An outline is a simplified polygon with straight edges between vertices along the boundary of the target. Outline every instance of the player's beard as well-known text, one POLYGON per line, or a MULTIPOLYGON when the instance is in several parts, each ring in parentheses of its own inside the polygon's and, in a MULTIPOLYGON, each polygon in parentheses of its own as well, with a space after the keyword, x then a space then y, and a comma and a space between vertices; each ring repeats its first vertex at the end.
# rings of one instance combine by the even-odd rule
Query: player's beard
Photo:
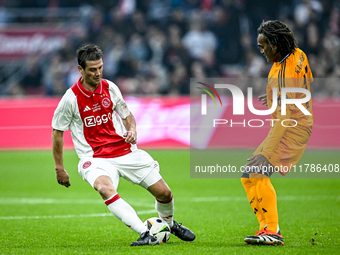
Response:
POLYGON ((269 57, 268 58, 265 54, 265 58, 268 63, 271 63, 269 57))
POLYGON ((92 77, 88 80, 90 81, 89 84, 94 87, 96 87, 100 84, 102 77, 100 76, 98 77, 92 77))
POLYGON ((264 52, 263 55, 268 63, 270 63, 271 59, 270 60, 269 52, 264 52))
POLYGON ((93 79, 95 85, 96 85, 100 84, 101 80, 101 77, 100 77, 96 79, 94 77, 93 79))

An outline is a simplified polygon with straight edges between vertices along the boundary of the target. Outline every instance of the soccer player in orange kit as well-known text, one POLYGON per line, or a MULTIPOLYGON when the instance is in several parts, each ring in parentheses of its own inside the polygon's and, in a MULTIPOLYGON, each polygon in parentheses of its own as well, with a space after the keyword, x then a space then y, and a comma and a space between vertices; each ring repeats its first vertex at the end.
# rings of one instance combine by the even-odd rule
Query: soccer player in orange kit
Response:
MULTIPOLYGON (((268 62, 273 63, 272 67, 268 76, 267 94, 259 97, 259 100, 266 104, 271 108, 274 100, 277 100, 277 106, 275 110, 272 114, 271 128, 267 136, 249 159, 246 165, 248 170, 243 173, 241 180, 247 194, 248 200, 258 220, 261 229, 253 236, 248 236, 244 239, 248 244, 285 245, 280 231, 278 222, 277 199, 275 190, 270 180, 273 170, 279 170, 280 174, 285 175, 299 160, 302 156, 310 136, 313 123, 312 103, 311 99, 303 105, 310 114, 304 114, 295 104, 288 104, 286 108, 286 115, 281 115, 281 92, 283 88, 302 88, 310 91, 310 84, 313 79, 307 57, 303 51, 298 48, 292 31, 282 21, 263 21, 258 30, 258 35, 257 42, 261 52, 265 57, 268 62), (277 88, 277 98, 273 98, 272 92, 273 88, 277 88), (282 125, 282 120, 286 120, 284 125, 282 125), (272 169, 268 171, 263 171, 263 169, 272 169), (289 118, 294 121, 288 121, 289 118)), ((292 99, 300 99, 306 96, 304 93, 287 93, 287 98, 292 99)))

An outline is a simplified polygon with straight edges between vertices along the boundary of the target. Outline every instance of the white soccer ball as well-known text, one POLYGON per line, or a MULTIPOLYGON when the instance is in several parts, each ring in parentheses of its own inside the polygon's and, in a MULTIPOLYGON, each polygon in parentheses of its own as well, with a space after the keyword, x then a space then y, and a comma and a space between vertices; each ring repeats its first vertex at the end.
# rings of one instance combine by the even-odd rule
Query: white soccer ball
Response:
POLYGON ((153 217, 148 219, 144 222, 144 223, 147 227, 152 235, 154 235, 160 243, 165 243, 170 239, 170 235, 171 235, 170 229, 167 223, 161 219, 157 217, 153 217))

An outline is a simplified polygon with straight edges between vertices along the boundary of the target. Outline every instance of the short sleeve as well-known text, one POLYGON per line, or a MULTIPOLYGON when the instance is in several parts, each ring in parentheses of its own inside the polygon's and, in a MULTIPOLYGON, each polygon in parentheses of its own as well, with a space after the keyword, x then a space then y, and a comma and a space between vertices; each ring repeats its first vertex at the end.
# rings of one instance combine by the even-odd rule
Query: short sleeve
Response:
POLYGON ((57 107, 54 113, 54 115, 52 121, 52 128, 57 130, 64 131, 68 130, 74 115, 72 111, 73 107, 73 103, 76 99, 72 91, 69 89, 62 98, 57 107))
POLYGON ((126 119, 126 117, 130 115, 130 111, 119 89, 114 83, 110 82, 109 81, 110 87, 110 89, 114 96, 115 106, 114 110, 115 110, 122 119, 126 119))

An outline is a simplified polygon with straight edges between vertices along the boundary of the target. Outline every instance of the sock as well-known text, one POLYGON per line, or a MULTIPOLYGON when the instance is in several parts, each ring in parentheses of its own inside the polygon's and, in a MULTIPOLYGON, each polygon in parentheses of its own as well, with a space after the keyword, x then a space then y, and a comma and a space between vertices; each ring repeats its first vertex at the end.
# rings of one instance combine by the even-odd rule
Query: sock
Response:
POLYGON ((167 201, 159 201, 156 197, 155 208, 158 211, 159 217, 163 219, 168 224, 170 228, 173 226, 173 222, 174 206, 174 201, 172 196, 171 194, 171 199, 167 201))
POLYGON ((254 212, 256 216, 260 226, 260 230, 264 230, 265 224, 266 226, 265 217, 260 207, 258 200, 256 189, 255 185, 253 184, 249 178, 241 178, 241 181, 245 190, 247 194, 248 200, 250 204, 250 205, 254 212))
POLYGON ((278 233, 279 228, 278 227, 278 219, 277 202, 277 198, 275 190, 269 178, 267 177, 265 178, 251 178, 251 182, 255 183, 257 195, 258 195, 259 203, 260 207, 262 210, 265 217, 265 221, 267 225, 267 229, 268 231, 278 233))
POLYGON ((143 232, 147 231, 147 227, 144 224, 140 219, 133 208, 126 202, 121 198, 120 197, 118 193, 117 193, 110 197, 109 199, 105 200, 105 205, 106 204, 113 215, 115 216, 134 231, 139 234, 143 233, 143 232))

